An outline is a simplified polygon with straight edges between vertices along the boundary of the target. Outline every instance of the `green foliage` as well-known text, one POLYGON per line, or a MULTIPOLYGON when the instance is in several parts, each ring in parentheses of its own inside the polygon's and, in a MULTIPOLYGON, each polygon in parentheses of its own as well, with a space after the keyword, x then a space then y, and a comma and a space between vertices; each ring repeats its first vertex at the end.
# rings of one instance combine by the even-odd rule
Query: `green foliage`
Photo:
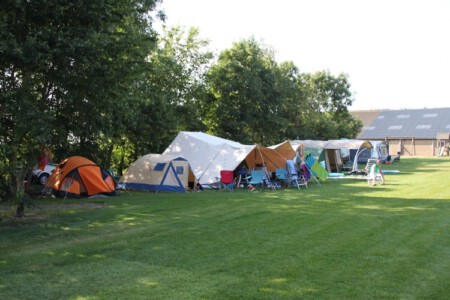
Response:
POLYGON ((213 121, 209 123, 213 126, 212 131, 218 135, 245 143, 269 143, 273 141, 277 130, 282 122, 277 114, 280 104, 279 92, 276 88, 276 65, 272 51, 260 45, 253 39, 249 39, 234 44, 232 48, 222 52, 216 64, 211 69, 208 76, 208 80, 211 90, 207 105, 213 121))
MULTIPOLYGON (((153 10, 158 1, 89 1, 83 0, 60 2, 51 0, 41 1, 18 1, 8 0, 3 2, 0 11, 1 24, 0 31, 0 98, 1 125, 0 142, 6 146, 1 158, 8 170, 8 176, 3 176, 2 181, 6 181, 10 185, 23 182, 23 178, 15 178, 14 170, 20 167, 29 170, 34 164, 42 144, 55 148, 56 159, 75 153, 93 158, 98 158, 98 142, 105 136, 112 138, 118 135, 115 128, 116 116, 130 112, 119 108, 127 107, 136 78, 147 65, 145 60, 153 44, 149 11, 153 10)), ((12 193, 16 192, 18 188, 12 187, 12 193)), ((21 172, 24 177, 27 172, 21 172)))
POLYGON ((324 71, 313 74, 302 74, 299 79, 299 84, 305 96, 305 100, 308 106, 305 116, 303 120, 304 124, 303 138, 328 140, 328 139, 351 138, 355 138, 362 127, 362 123, 351 116, 347 108, 351 105, 353 100, 350 91, 350 84, 346 75, 341 74, 336 77, 324 71))
POLYGON ((299 85, 299 79, 300 75, 298 69, 293 62, 284 62, 280 64, 276 73, 277 77, 277 88, 280 94, 280 99, 282 99, 282 104, 278 112, 280 115, 283 121, 280 128, 278 128, 278 133, 279 137, 277 143, 286 140, 298 139, 300 135, 306 131, 304 125, 306 122, 306 113, 308 110, 304 96, 304 92, 299 85))
POLYGON ((328 181, 319 185, 311 183, 308 189, 291 189, 253 193, 242 190, 230 192, 209 191, 183 194, 167 193, 139 193, 123 192, 120 196, 85 201, 39 200, 39 208, 30 209, 28 217, 11 220, 3 215, 0 227, 1 276, 0 293, 4 299, 130 299, 338 299, 446 299, 449 292, 450 236, 448 232, 450 207, 448 177, 449 159, 403 159, 399 163, 384 167, 401 170, 399 175, 386 175, 387 185, 372 187, 364 180, 345 179, 328 181), (18 288, 17 282, 26 282, 18 288))
POLYGON ((343 137, 351 138, 356 136, 362 126, 360 122, 353 119, 346 108, 352 104, 352 97, 350 91, 350 85, 346 76, 342 74, 334 76, 327 72, 319 72, 315 74, 301 74, 292 62, 284 62, 278 65, 271 50, 252 39, 235 43, 231 49, 222 52, 217 62, 211 69, 208 75, 208 81, 210 88, 210 94, 206 101, 204 119, 212 132, 220 136, 246 143, 274 144, 286 139, 335 139, 343 137))
POLYGON ((112 161, 114 167, 122 170, 139 157, 148 153, 162 153, 180 130, 204 130, 200 116, 200 105, 199 100, 205 93, 203 78, 213 56, 206 48, 208 42, 200 38, 197 29, 193 28, 187 30, 177 27, 163 30, 165 31, 158 37, 157 46, 149 57, 149 68, 142 74, 136 86, 132 113, 126 122, 124 134, 115 139, 112 161))
POLYGON ((0 183, 2 198, 8 195, 14 197, 35 163, 42 145, 53 148, 55 163, 70 155, 85 156, 107 168, 124 169, 137 158, 151 152, 161 154, 180 130, 203 131, 244 143, 274 144, 286 139, 355 137, 362 124, 352 118, 346 109, 352 102, 348 78, 343 75, 333 76, 326 72, 302 75, 292 62, 277 63, 272 49, 250 38, 236 43, 229 49, 224 50, 214 63, 214 55, 208 48, 208 41, 201 38, 197 28, 166 27, 159 36, 151 28, 155 18, 164 19, 164 15, 156 10, 159 0, 57 1, 53 0, 31 1, 5 0, 0 7, 0 183))

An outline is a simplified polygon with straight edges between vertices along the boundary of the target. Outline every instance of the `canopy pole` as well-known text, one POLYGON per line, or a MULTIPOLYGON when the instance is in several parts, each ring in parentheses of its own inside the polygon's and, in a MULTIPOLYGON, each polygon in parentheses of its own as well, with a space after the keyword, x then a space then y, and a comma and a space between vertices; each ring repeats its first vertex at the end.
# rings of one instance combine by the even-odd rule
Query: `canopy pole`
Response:
POLYGON ((268 172, 266 164, 264 160, 264 157, 261 150, 260 149, 258 144, 256 147, 258 151, 260 156, 261 156, 261 159, 263 163, 263 171, 265 174, 265 175, 269 181, 270 181, 270 180, 272 176, 269 176, 269 172, 268 172))
POLYGON ((260 149, 258 144, 256 147, 259 153, 259 154, 261 157, 262 162, 264 167, 266 167, 265 161, 264 160, 264 156, 262 155, 262 151, 260 149))
POLYGON ((196 178, 198 183, 200 183, 200 179, 209 168, 213 161, 215 161, 216 158, 225 145, 226 144, 222 144, 222 146, 220 150, 216 152, 216 153, 213 159, 210 160, 208 165, 207 166, 204 170, 204 172, 198 177, 200 178, 196 178))

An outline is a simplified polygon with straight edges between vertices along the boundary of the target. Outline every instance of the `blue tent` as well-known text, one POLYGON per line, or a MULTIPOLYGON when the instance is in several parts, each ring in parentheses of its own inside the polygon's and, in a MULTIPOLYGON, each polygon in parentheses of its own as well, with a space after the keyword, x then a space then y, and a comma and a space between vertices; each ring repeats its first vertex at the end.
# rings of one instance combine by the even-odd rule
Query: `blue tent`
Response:
POLYGON ((188 161, 182 157, 178 156, 155 154, 149 154, 140 158, 133 163, 119 181, 119 186, 127 189, 143 191, 153 191, 157 192, 161 191, 168 192, 186 192, 186 190, 189 185, 194 186, 195 182, 195 178, 191 169, 188 161))

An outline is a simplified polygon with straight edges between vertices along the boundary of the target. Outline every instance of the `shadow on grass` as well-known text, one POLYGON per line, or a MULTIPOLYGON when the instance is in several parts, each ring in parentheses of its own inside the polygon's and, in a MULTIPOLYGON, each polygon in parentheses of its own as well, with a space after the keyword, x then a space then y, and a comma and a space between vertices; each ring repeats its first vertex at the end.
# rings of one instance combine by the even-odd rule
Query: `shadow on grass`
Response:
MULTIPOLYGON (((96 296, 99 290, 105 298, 110 292, 120 296, 132 291, 143 298, 231 299, 236 298, 259 299, 288 298, 359 298, 376 293, 395 291, 409 282, 395 266, 420 272, 424 265, 405 264, 400 260, 414 244, 408 238, 427 246, 422 236, 432 236, 424 228, 431 225, 437 240, 435 219, 445 217, 450 210, 448 201, 422 198, 408 199, 387 196, 397 188, 397 184, 373 188, 365 182, 351 182, 336 179, 319 185, 312 183, 308 189, 289 189, 251 193, 241 189, 228 193, 216 191, 182 194, 124 193, 119 196, 105 199, 108 209, 85 210, 74 207, 60 211, 46 210, 52 216, 30 232, 29 228, 3 228, 9 237, 2 235, 0 245, 12 244, 19 239, 33 246, 29 248, 18 248, 17 253, 4 258, 5 274, 23 274, 34 290, 39 291, 40 284, 44 284, 47 293, 69 299, 76 295, 96 296), (33 283, 36 278, 30 274, 44 273, 40 283, 33 283), (71 282, 70 288, 60 283, 50 274, 58 274, 60 282, 71 282), (13 261, 15 256, 30 257, 24 262, 13 261)), ((429 248, 419 249, 407 258, 417 260, 417 252, 426 252, 429 248)), ((393 295, 402 296, 401 290, 393 295)))

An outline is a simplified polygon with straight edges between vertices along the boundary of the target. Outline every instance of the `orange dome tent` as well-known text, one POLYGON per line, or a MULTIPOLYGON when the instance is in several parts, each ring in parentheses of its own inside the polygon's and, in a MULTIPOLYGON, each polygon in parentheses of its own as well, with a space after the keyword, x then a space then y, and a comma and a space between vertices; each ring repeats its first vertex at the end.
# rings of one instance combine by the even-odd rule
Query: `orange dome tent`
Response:
POLYGON ((91 196, 99 194, 111 195, 115 195, 115 182, 111 175, 104 169, 99 166, 92 161, 86 158, 78 156, 74 156, 65 159, 56 167, 47 181, 46 188, 51 190, 55 196, 81 197, 86 196, 91 196))

